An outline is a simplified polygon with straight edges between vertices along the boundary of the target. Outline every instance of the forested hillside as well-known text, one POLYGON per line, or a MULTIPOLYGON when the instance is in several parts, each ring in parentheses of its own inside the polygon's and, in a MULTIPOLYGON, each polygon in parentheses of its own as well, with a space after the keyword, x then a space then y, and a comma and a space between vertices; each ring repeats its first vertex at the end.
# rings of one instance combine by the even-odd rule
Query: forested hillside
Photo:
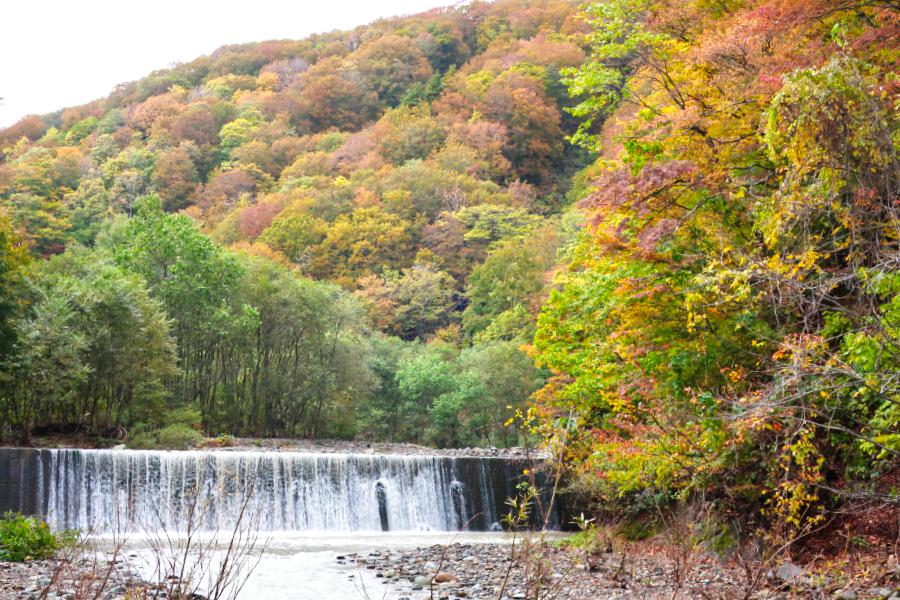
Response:
POLYGON ((557 249, 576 228, 560 219, 572 177, 591 157, 565 140, 578 126, 560 72, 584 61, 586 25, 573 1, 507 0, 377 22, 352 31, 230 47, 117 88, 108 98, 48 115, 28 117, 0 133, 0 198, 4 204, 9 273, 21 273, 4 313, 2 421, 25 436, 36 426, 99 433, 127 430, 132 442, 153 443, 156 436, 191 436, 191 428, 210 434, 347 436, 452 445, 513 443, 518 431, 503 424, 543 383, 545 376, 519 348, 533 336, 533 323, 557 249))

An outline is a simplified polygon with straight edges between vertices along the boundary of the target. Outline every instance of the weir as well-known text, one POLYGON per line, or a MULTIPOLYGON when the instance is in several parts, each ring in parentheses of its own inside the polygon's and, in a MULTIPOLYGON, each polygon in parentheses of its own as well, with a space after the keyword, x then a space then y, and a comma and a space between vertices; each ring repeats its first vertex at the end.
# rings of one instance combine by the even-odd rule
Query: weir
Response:
POLYGON ((13 510, 42 516, 55 530, 74 529, 96 533, 169 530, 182 532, 190 521, 193 529, 212 530, 233 528, 242 510, 254 526, 263 531, 307 531, 496 530, 507 509, 505 499, 514 496, 525 465, 522 461, 495 458, 235 451, 158 451, 59 449, 0 449, 0 510, 13 510))

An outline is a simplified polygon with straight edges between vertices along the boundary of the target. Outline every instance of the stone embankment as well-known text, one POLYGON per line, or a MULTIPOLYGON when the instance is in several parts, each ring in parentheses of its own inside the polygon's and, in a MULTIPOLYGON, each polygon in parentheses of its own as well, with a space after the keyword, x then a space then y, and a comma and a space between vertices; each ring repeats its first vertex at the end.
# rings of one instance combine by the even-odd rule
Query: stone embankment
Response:
POLYGON ((256 438, 232 438, 210 438, 200 447, 211 449, 249 451, 313 452, 318 453, 349 453, 356 454, 432 456, 521 459, 533 458, 538 459, 547 458, 547 454, 538 450, 531 450, 519 447, 508 448, 488 447, 455 448, 441 449, 406 443, 395 443, 340 440, 310 440, 279 438, 260 439, 256 438))
MULTIPOLYGON (((194 449, 203 450, 262 451, 325 453, 344 453, 386 455, 390 454, 424 456, 473 457, 519 459, 548 459, 549 454, 541 450, 518 447, 508 448, 491 447, 435 448, 409 443, 369 442, 365 441, 322 439, 315 440, 284 438, 244 438, 228 436, 207 438, 194 449)), ((98 446, 96 440, 63 435, 34 437, 31 446, 35 448, 78 448, 87 449, 109 446, 98 446)), ((115 445, 114 449, 131 449, 127 439, 115 445)), ((15 447, 15 445, 0 443, 0 447, 15 447)), ((169 448, 160 447, 156 449, 164 450, 169 448)))

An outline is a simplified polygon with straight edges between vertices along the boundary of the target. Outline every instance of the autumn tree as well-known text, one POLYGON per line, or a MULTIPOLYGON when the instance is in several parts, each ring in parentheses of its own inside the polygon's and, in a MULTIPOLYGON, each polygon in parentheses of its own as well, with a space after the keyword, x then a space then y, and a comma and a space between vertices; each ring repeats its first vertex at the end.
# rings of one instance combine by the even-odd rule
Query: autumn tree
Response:
POLYGON ((361 74, 372 86, 381 102, 388 106, 397 106, 407 88, 415 82, 427 80, 431 74, 431 68, 425 56, 412 39, 396 35, 388 34, 368 44, 364 45, 348 58, 350 66, 361 74))
POLYGON ((450 276, 425 265, 416 265, 401 272, 388 272, 383 277, 369 276, 359 280, 360 289, 356 293, 367 306, 373 321, 379 329, 405 339, 422 339, 448 323, 459 302, 455 289, 455 283, 450 276))

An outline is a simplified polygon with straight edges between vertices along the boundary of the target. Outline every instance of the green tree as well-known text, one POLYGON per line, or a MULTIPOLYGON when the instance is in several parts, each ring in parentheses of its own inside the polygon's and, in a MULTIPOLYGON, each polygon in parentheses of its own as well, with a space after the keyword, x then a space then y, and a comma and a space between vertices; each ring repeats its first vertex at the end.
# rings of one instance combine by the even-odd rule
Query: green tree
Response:
POLYGON ((165 380, 175 374, 175 345, 170 333, 170 322, 160 301, 152 298, 142 278, 119 267, 106 251, 74 248, 41 265, 34 282, 41 299, 34 310, 41 313, 43 304, 49 301, 48 314, 55 314, 55 298, 66 298, 70 311, 65 321, 83 343, 78 359, 86 371, 74 387, 55 400, 53 422, 65 423, 74 420, 87 429, 117 427, 157 417, 165 406, 165 380))
POLYGON ((113 229, 104 241, 111 250, 119 264, 144 278, 153 294, 162 300, 169 315, 175 322, 173 330, 178 343, 178 359, 179 375, 170 382, 171 393, 185 402, 195 403, 201 408, 205 426, 215 422, 215 395, 221 374, 216 366, 219 353, 229 342, 235 326, 253 327, 246 319, 246 307, 234 304, 234 288, 243 270, 236 259, 203 235, 188 216, 163 213, 158 197, 146 197, 137 204, 135 217, 113 229))
POLYGON ((8 356, 14 347, 15 341, 15 319, 20 313, 24 297, 23 293, 24 273, 29 261, 26 247, 15 231, 11 220, 5 211, 0 210, 0 356, 8 356))

